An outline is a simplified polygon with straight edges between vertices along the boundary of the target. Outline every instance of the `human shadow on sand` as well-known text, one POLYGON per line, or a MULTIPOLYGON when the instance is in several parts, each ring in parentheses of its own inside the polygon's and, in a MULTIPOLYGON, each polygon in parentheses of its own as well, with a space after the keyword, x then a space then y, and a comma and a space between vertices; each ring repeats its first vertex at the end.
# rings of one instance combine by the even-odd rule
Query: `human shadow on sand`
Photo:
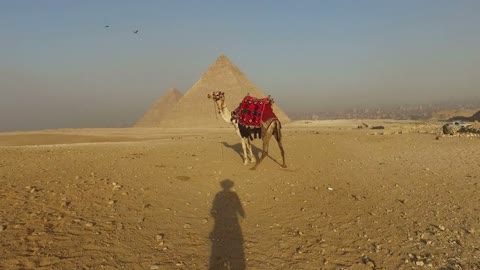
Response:
POLYGON ((220 182, 222 190, 217 193, 214 199, 210 213, 214 220, 214 226, 213 230, 210 234, 211 246, 211 252, 209 266, 209 270, 221 270, 225 269, 236 270, 242 270, 246 269, 246 263, 245 261, 243 237, 239 218, 245 218, 245 214, 238 195, 230 189, 235 185, 233 181, 227 179, 220 182))

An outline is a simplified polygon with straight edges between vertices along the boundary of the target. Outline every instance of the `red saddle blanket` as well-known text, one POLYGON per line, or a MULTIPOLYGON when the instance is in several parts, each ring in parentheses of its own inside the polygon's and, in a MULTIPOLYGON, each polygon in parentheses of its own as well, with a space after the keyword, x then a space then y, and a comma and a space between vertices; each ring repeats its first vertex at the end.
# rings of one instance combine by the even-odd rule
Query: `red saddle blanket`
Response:
POLYGON ((245 96, 239 107, 232 112, 232 118, 237 119, 239 123, 247 127, 252 128, 260 128, 263 122, 273 118, 277 118, 273 111, 272 107, 273 101, 270 97, 264 98, 258 98, 250 96, 245 96))

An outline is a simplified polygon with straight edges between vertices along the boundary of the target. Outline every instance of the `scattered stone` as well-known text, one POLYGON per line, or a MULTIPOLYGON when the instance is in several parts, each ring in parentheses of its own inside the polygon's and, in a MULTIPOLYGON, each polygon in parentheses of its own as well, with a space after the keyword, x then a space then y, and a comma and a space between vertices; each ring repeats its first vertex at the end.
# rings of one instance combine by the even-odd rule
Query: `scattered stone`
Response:
POLYGON ((361 200, 363 198, 361 196, 352 194, 351 196, 357 201, 361 200))
POLYGON ((0 232, 2 232, 8 227, 6 225, 0 225, 0 232))
POLYGON ((108 204, 111 205, 115 204, 116 201, 114 200, 110 200, 109 199, 108 204))
POLYGON ((358 125, 357 128, 359 129, 368 128, 369 127, 368 124, 367 124, 363 122, 362 121, 362 125, 358 125))
POLYGON ((182 181, 187 181, 191 179, 191 177, 187 176, 176 176, 175 178, 182 181))
POLYGON ((183 225, 184 230, 185 229, 187 229, 191 228, 191 224, 187 223, 183 225))
POLYGON ((84 225, 87 227, 91 227, 95 226, 95 223, 91 222, 88 222, 84 225))
POLYGON ((418 266, 424 266, 424 262, 420 260, 418 261, 417 261, 414 263, 418 266))
POLYGON ((208 219, 206 218, 202 219, 202 222, 200 223, 204 224, 208 223, 208 219))
POLYGON ((333 191, 334 189, 330 187, 326 188, 330 191, 333 191))
POLYGON ((376 268, 375 262, 371 259, 368 257, 364 255, 361 260, 362 260, 362 264, 363 263, 369 267, 372 268, 376 268))
POLYGON ((474 234, 475 233, 475 229, 473 228, 468 228, 467 227, 466 232, 470 234, 474 234))
POLYGON ((71 204, 71 202, 67 200, 63 200, 62 198, 62 201, 61 206, 64 207, 69 207, 71 204))
POLYGON ((158 234, 155 236, 156 241, 160 242, 161 241, 164 239, 164 234, 162 233, 158 234))
POLYGON ((115 182, 111 183, 113 184, 113 186, 112 190, 115 191, 119 190, 123 187, 115 182))
POLYGON ((440 231, 444 231, 447 229, 442 225, 438 225, 438 229, 442 230, 440 231))

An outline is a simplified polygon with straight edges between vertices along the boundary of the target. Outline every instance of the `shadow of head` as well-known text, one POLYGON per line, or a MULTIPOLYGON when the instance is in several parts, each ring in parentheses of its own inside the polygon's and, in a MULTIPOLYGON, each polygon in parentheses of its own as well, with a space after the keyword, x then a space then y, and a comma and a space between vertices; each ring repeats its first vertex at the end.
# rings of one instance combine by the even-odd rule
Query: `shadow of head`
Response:
POLYGON ((227 179, 225 180, 224 180, 220 182, 220 186, 226 191, 231 189, 234 185, 234 182, 228 179, 227 179))

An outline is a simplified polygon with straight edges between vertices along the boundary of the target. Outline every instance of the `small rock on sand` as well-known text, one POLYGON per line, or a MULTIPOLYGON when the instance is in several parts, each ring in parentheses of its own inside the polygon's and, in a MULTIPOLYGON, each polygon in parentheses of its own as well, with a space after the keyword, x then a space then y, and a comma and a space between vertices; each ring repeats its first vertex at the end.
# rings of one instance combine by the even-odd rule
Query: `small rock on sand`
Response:
POLYGON ((158 234, 155 236, 156 241, 160 241, 164 239, 164 234, 162 233, 158 234))

